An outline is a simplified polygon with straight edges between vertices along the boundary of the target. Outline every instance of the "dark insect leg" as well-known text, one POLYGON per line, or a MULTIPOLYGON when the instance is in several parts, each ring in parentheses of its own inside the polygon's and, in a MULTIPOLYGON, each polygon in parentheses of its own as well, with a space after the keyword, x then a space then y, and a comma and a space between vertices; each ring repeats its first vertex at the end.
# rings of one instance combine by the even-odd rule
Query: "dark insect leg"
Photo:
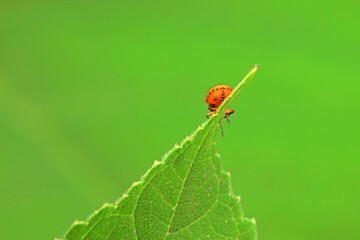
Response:
POLYGON ((230 118, 231 114, 226 114, 224 118, 229 122, 230 122, 230 118))

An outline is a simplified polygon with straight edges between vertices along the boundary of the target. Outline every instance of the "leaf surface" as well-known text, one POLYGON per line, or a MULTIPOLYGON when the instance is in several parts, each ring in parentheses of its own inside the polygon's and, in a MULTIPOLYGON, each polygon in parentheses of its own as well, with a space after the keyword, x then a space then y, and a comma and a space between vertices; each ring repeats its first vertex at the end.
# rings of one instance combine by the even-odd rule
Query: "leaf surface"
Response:
POLYGON ((156 240, 164 239, 168 240, 179 239, 233 239, 252 240, 256 239, 256 225, 254 219, 244 218, 240 205, 240 198, 235 196, 232 192, 229 173, 224 171, 218 154, 215 149, 215 136, 219 127, 219 123, 225 115, 225 110, 236 98, 241 90, 253 77, 257 69, 256 65, 241 82, 235 87, 233 92, 223 103, 216 113, 190 136, 185 139, 180 146, 176 145, 169 153, 165 155, 161 162, 156 162, 142 178, 139 182, 135 182, 128 191, 115 205, 106 204, 92 215, 86 222, 74 222, 64 239, 73 240, 112 240, 127 239, 156 240))

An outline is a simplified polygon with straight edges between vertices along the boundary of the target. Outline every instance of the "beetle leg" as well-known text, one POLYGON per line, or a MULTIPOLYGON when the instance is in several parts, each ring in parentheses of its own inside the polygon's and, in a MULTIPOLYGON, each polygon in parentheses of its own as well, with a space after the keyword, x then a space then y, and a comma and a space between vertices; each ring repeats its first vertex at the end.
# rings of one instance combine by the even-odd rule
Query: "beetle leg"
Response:
POLYGON ((226 113, 224 117, 228 122, 230 122, 229 119, 232 113, 233 115, 234 111, 235 110, 227 109, 226 108, 225 113, 226 113))
POLYGON ((211 111, 211 112, 205 115, 207 116, 205 117, 210 118, 211 115, 215 114, 215 111, 211 111))

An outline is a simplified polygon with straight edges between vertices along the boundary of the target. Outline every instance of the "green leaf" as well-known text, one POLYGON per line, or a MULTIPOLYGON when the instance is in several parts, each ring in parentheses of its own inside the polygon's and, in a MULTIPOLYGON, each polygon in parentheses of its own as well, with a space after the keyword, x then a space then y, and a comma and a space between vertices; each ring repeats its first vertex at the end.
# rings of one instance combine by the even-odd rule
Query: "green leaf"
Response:
POLYGON ((256 239, 256 227, 255 220, 244 218, 240 205, 240 198, 233 195, 230 185, 230 174, 224 171, 218 154, 215 149, 215 136, 219 127, 219 123, 225 115, 225 110, 236 98, 241 90, 253 77, 257 69, 256 65, 233 91, 232 95, 227 98, 215 114, 189 137, 184 140, 180 146, 176 145, 169 153, 165 155, 162 161, 155 163, 139 182, 134 183, 128 191, 115 205, 106 204, 92 215, 86 222, 75 222, 66 235, 65 239, 72 240, 85 239, 92 240, 147 239, 236 239, 251 240, 256 239))

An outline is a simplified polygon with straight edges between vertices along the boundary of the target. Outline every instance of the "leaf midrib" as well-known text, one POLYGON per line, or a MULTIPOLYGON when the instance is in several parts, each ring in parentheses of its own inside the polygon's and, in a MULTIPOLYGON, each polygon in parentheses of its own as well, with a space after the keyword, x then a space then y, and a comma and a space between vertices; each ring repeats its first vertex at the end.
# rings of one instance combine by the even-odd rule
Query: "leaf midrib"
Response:
MULTIPOLYGON (((170 163, 169 165, 165 167, 158 173, 153 175, 146 184, 143 188, 139 194, 139 198, 138 196, 136 203, 136 208, 134 209, 134 213, 131 215, 133 219, 134 223, 134 224, 136 239, 139 240, 138 232, 135 230, 137 230, 137 226, 135 222, 135 214, 138 204, 140 197, 144 190, 151 182, 154 177, 161 172, 165 170, 172 165, 170 163)), ((173 161, 175 161, 178 157, 180 155, 190 146, 189 144, 183 148, 177 155, 174 159, 173 161)), ((166 161, 166 157, 165 159, 162 161, 166 161)))
MULTIPOLYGON (((210 132, 211 132, 213 127, 216 126, 217 122, 216 120, 213 120, 214 122, 207 132, 203 139, 202 139, 197 151, 197 152, 192 160, 191 164, 188 170, 184 179, 182 187, 179 194, 175 205, 175 209, 171 218, 171 220, 166 234, 165 235, 164 240, 166 239, 166 238, 170 233, 170 229, 172 225, 175 214, 177 210, 178 204, 182 193, 184 189, 185 183, 186 183, 188 178, 187 178, 190 171, 197 156, 200 151, 200 150, 204 145, 203 146, 204 141, 208 138, 210 132)), ((185 228, 191 224, 191 223, 187 225, 176 231, 177 232, 185 228)), ((212 208, 213 204, 212 206, 209 208, 212 208)), ((203 215, 200 217, 199 217, 200 219, 203 215)), ((205 129, 206 128, 202 129, 205 130, 205 129)), ((207 213, 206 211, 205 215, 207 213)))
MULTIPOLYGON (((137 228, 137 224, 135 224, 135 214, 139 199, 144 190, 156 175, 165 170, 172 165, 172 163, 167 166, 166 166, 158 173, 153 175, 142 189, 137 200, 136 209, 135 207, 134 212, 131 216, 133 217, 136 239, 138 240, 140 239, 138 235, 137 228)), ((216 123, 214 120, 215 116, 214 116, 206 122, 202 130, 204 131, 206 129, 207 125, 212 124, 212 125, 202 140, 200 145, 199 150, 202 145, 203 141, 207 138, 209 134, 211 129, 213 128, 216 123), (211 121, 213 121, 215 122, 211 122, 211 121)), ((164 240, 169 234, 169 230, 171 226, 178 204, 181 194, 183 190, 183 186, 182 188, 177 201, 175 205, 175 209, 172 217, 167 231, 165 234, 164 240)), ((188 143, 177 155, 174 159, 173 162, 175 162, 178 157, 186 150, 187 150, 190 145, 188 143)), ((197 152, 193 159, 186 176, 185 177, 184 183, 194 161, 199 151, 197 151, 197 152)), ((191 137, 193 137, 193 140, 199 132, 196 132, 196 135, 191 137)), ((166 159, 162 160, 166 162, 166 159)))

